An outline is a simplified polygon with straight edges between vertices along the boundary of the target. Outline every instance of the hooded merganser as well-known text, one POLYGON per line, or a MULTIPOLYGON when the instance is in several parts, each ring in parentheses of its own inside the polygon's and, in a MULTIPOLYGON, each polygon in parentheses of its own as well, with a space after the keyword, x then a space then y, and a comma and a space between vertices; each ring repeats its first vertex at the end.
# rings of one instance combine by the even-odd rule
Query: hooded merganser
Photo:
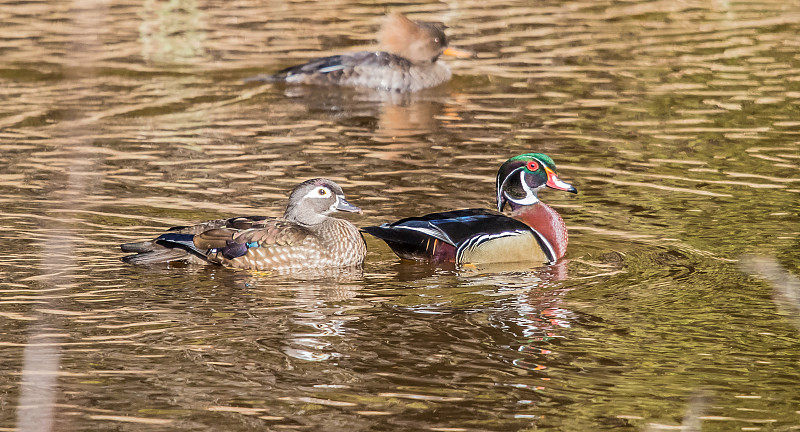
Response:
POLYGON ((397 11, 388 15, 384 20, 379 36, 381 51, 365 51, 332 56, 315 59, 305 64, 289 67, 273 75, 258 76, 251 79, 261 81, 283 81, 289 83, 359 87, 400 92, 413 92, 442 84, 451 78, 450 68, 437 60, 442 55, 464 57, 473 56, 471 52, 454 48, 448 48, 448 40, 444 32, 447 27, 441 23, 413 21, 397 11))

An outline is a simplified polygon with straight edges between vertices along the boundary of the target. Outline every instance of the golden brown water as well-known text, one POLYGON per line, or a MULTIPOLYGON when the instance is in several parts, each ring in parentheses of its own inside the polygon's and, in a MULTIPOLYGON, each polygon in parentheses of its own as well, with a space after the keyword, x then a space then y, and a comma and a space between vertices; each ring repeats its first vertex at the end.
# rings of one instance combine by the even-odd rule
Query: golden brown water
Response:
POLYGON ((800 1, 469 2, 420 4, 324 2, 147 2, 0 2, 0 356, 0 431, 157 430, 450 430, 792 430, 800 424, 800 337, 797 276, 800 259, 800 1), (561 213, 571 232, 568 259, 554 268, 467 273, 399 262, 383 243, 368 237, 369 254, 363 273, 286 276, 208 268, 138 268, 121 264, 118 243, 145 239, 169 226, 243 214, 281 215, 288 190, 299 181, 320 175, 335 179, 365 215, 347 218, 361 226, 444 209, 493 206, 495 170, 504 159, 529 150, 548 153, 580 195, 546 191, 540 196, 561 213), (447 24, 453 44, 479 52, 477 59, 449 60, 455 78, 446 86, 409 97, 246 83, 242 80, 324 54, 370 47, 382 14, 395 9, 447 24))

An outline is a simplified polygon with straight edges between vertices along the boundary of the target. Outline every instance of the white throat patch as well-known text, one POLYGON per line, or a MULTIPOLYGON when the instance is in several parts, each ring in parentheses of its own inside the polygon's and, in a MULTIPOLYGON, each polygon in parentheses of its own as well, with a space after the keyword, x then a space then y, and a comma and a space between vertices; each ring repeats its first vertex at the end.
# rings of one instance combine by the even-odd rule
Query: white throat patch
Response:
POLYGON ((526 192, 526 196, 521 199, 516 199, 510 196, 504 191, 503 193, 507 199, 515 204, 522 206, 532 205, 539 202, 536 192, 536 190, 530 188, 525 181, 525 171, 521 169, 520 174, 520 181, 524 191, 526 192))
POLYGON ((336 199, 335 200, 328 209, 326 213, 327 214, 329 213, 338 211, 337 207, 339 206, 341 199, 342 198, 338 195, 336 195, 336 199))

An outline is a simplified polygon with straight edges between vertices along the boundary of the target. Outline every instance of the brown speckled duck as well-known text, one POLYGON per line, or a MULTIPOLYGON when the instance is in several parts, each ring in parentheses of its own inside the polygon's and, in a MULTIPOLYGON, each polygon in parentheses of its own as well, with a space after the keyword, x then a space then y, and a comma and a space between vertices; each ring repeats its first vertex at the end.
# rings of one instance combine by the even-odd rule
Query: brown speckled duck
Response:
POLYGON ((413 92, 442 84, 451 78, 451 70, 437 59, 442 55, 464 57, 471 56, 472 52, 448 47, 448 40, 444 32, 446 28, 442 23, 412 21, 402 14, 396 12, 388 15, 385 19, 379 35, 381 51, 364 51, 314 59, 305 64, 289 67, 273 75, 262 75, 249 80, 254 81, 284 81, 288 83, 358 87, 400 92, 413 92))
POLYGON ((120 245, 123 251, 136 253, 122 258, 124 262, 132 264, 152 264, 179 261, 198 264, 216 264, 233 268, 260 270, 297 270, 355 266, 361 265, 366 255, 366 245, 358 229, 348 221, 329 216, 332 212, 340 211, 361 213, 360 209, 347 202, 340 186, 328 179, 316 178, 297 185, 291 193, 283 218, 249 217, 240 217, 224 220, 214 220, 191 226, 175 227, 153 240, 120 245))

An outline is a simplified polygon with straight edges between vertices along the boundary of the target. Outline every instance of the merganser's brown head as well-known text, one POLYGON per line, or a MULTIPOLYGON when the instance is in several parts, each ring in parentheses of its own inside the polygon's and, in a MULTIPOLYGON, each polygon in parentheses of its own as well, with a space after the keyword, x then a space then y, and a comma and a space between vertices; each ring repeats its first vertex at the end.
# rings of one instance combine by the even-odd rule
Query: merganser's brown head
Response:
POLYGON ((471 52, 447 48, 448 40, 444 32, 448 28, 442 22, 412 21, 400 12, 393 12, 385 18, 379 37, 381 48, 388 52, 402 57, 416 64, 435 63, 442 54, 462 57, 471 56, 471 52))

